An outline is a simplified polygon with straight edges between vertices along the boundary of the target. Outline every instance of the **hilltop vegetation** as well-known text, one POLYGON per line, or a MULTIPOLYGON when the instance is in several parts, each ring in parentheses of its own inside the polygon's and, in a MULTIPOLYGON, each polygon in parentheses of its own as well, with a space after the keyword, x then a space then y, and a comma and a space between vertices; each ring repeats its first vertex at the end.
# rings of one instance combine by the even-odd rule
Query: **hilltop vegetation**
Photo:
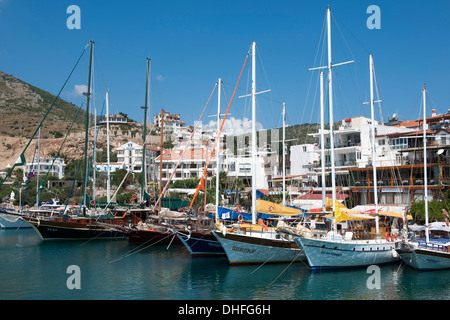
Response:
MULTIPOLYGON (((11 137, 20 137, 31 138, 39 123, 55 99, 54 95, 27 83, 13 76, 0 71, 0 134, 11 137)), ((60 98, 56 102, 51 112, 48 116, 41 130, 41 136, 49 138, 58 138, 63 136, 74 119, 79 107, 60 98)), ((78 116, 74 126, 73 131, 80 131, 83 127, 86 112, 82 110, 78 116)))

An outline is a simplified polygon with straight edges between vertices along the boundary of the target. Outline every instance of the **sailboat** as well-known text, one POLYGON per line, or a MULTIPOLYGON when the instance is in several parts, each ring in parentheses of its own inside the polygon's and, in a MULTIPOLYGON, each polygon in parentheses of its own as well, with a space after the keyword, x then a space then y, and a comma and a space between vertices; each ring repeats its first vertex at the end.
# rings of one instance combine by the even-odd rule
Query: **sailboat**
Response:
MULTIPOLYGON (((192 257, 217 257, 226 255, 222 246, 212 234, 211 231, 211 226, 200 225, 197 223, 189 223, 183 229, 173 230, 179 239, 188 250, 192 257)), ((219 154, 220 146, 216 152, 216 188, 215 211, 215 221, 218 222, 219 210, 219 154)), ((217 131, 220 132, 220 122, 221 100, 221 91, 222 81, 219 77, 217 84, 218 84, 218 101, 217 124, 217 131)), ((206 204, 205 206, 205 213, 206 211, 206 204)), ((220 137, 219 133, 218 137, 220 137)))
POLYGON ((122 234, 110 226, 114 225, 121 224, 128 220, 125 214, 118 213, 114 215, 91 215, 87 214, 87 204, 86 206, 87 196, 86 191, 87 187, 88 175, 87 154, 89 119, 89 109, 91 90, 91 67, 92 63, 94 42, 90 41, 89 73, 88 80, 87 103, 86 117, 85 156, 84 163, 85 179, 83 191, 83 206, 81 209, 83 212, 82 216, 78 216, 74 217, 67 215, 67 211, 61 211, 65 215, 51 216, 43 216, 39 214, 20 217, 25 221, 29 222, 36 231, 42 240, 74 240, 97 239, 123 239, 122 234))
POLYGON ((161 144, 160 179, 159 188, 160 192, 159 203, 159 210, 155 210, 157 203, 154 208, 144 207, 145 191, 146 181, 145 183, 146 176, 145 172, 146 166, 145 153, 146 155, 146 122, 148 106, 149 76, 151 59, 147 58, 146 87, 144 114, 143 147, 142 170, 141 195, 141 204, 140 208, 135 208, 130 210, 131 217, 139 217, 136 221, 126 226, 122 226, 117 229, 128 239, 129 243, 143 243, 147 244, 179 242, 175 235, 170 229, 170 226, 160 222, 165 217, 171 221, 184 220, 184 214, 180 214, 167 210, 162 210, 161 203, 161 187, 162 167, 163 145, 163 122, 164 110, 161 110, 161 144))
MULTIPOLYGON (((331 48, 331 11, 329 7, 327 9, 327 26, 328 66, 318 68, 327 68, 328 70, 330 128, 331 160, 332 193, 333 197, 333 230, 329 231, 326 236, 317 238, 311 237, 296 237, 295 242, 303 249, 309 265, 312 270, 325 269, 339 269, 346 268, 365 267, 371 265, 377 265, 395 262, 399 259, 398 255, 395 250, 395 243, 379 235, 378 213, 375 218, 376 232, 373 238, 365 239, 354 239, 353 232, 346 231, 343 236, 337 232, 337 223, 341 221, 354 220, 364 220, 373 218, 356 212, 344 212, 337 203, 336 198, 334 150, 333 115, 332 76, 332 67, 354 61, 351 61, 332 65, 331 48)), ((375 134, 374 131, 374 112, 373 83, 373 60, 372 55, 369 56, 370 70, 370 100, 372 119, 372 162, 374 173, 374 186, 375 204, 377 207, 376 160, 376 155, 374 147, 375 134)))
POLYGON ((256 155, 257 151, 256 138, 256 94, 256 72, 255 57, 256 43, 252 41, 252 91, 250 95, 252 99, 252 223, 239 223, 230 230, 222 223, 217 223, 217 229, 212 231, 212 233, 220 243, 225 251, 230 264, 234 265, 239 264, 272 263, 299 261, 304 259, 302 251, 294 241, 286 237, 282 237, 277 233, 276 228, 266 226, 263 221, 256 222, 257 203, 256 194, 256 155))
MULTIPOLYGON (((450 240, 448 236, 450 232, 449 224, 436 222, 429 225, 428 208, 428 199, 427 158, 426 117, 426 89, 424 85, 422 92, 423 97, 423 135, 424 181, 425 224, 425 226, 414 230, 417 231, 425 231, 425 239, 421 238, 416 238, 410 241, 407 237, 407 226, 405 223, 402 235, 401 240, 398 244, 396 251, 407 265, 417 270, 423 271, 426 270, 433 270, 450 269, 450 240), (430 237, 430 230, 444 232, 447 237, 430 237)), ((443 209, 445 215, 448 223, 448 214, 443 209)), ((408 227, 414 231, 413 225, 408 227)))

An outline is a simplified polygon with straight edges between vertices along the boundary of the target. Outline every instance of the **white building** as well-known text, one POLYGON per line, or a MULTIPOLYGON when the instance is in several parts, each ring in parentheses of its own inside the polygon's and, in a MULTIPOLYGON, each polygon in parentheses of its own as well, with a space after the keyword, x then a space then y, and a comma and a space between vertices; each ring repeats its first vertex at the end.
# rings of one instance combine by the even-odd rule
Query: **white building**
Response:
MULTIPOLYGON (((371 119, 361 116, 352 118, 344 119, 338 130, 334 130, 334 150, 335 166, 337 173, 347 174, 346 168, 355 167, 362 168, 372 164, 372 159, 371 119)), ((377 162, 376 166, 381 166, 394 165, 396 158, 396 153, 384 146, 386 142, 382 136, 390 133, 401 132, 411 132, 411 129, 383 125, 375 121, 375 146, 377 162)), ((325 163, 327 168, 330 168, 331 163, 329 130, 325 130, 325 163)), ((311 135, 320 139, 320 131, 311 135)), ((316 172, 320 172, 320 160, 316 167, 316 172)), ((320 145, 314 152, 320 155, 320 145)))
MULTIPOLYGON (((227 172, 228 177, 237 178, 243 180, 245 185, 251 186, 252 174, 252 157, 235 156, 231 154, 225 159, 225 165, 227 172)), ((268 189, 268 179, 265 173, 264 162, 264 157, 260 156, 257 156, 255 165, 256 171, 256 189, 268 189)))
MULTIPOLYGON (((116 162, 118 163, 110 163, 109 166, 110 169, 109 170, 111 173, 116 171, 120 169, 126 169, 126 168, 125 164, 121 162, 116 162)), ((108 172, 108 163, 97 163, 95 167, 97 172, 108 172)))
MULTIPOLYGON (((110 125, 121 124, 127 124, 128 122, 128 118, 120 114, 114 115, 115 114, 110 114, 109 117, 109 123, 110 125)), ((99 122, 99 125, 106 125, 107 121, 107 120, 106 116, 102 116, 102 117, 99 122)))
MULTIPOLYGON (((206 160, 211 156, 211 149, 214 143, 211 140, 205 141, 192 140, 190 144, 185 152, 181 162, 172 178, 171 182, 202 176, 206 164, 206 160)), ((247 185, 251 185, 251 180, 252 176, 251 165, 252 158, 248 157, 236 156, 228 149, 220 149, 219 154, 219 172, 226 171, 229 178, 239 178, 247 185)), ((184 151, 186 147, 186 142, 182 141, 175 141, 174 148, 164 150, 162 157, 162 185, 166 184, 184 151)), ((256 182, 257 188, 263 188, 267 189, 267 179, 264 173, 264 157, 257 157, 257 169, 256 182)), ((216 155, 214 151, 208 167, 207 174, 208 179, 216 175, 216 155)), ((155 159, 158 168, 161 157, 155 159)))
POLYGON ((297 145, 291 146, 290 151, 290 174, 303 177, 303 181, 314 181, 317 183, 317 175, 310 175, 310 173, 314 171, 314 169, 320 162, 320 148, 319 144, 303 144, 301 145, 297 145))
MULTIPOLYGON (((162 185, 165 185, 172 174, 174 169, 182 156, 182 159, 174 175, 171 180, 171 182, 187 179, 195 177, 200 177, 203 173, 207 157, 209 158, 211 154, 211 150, 213 143, 201 141, 193 140, 185 151, 187 141, 174 141, 174 148, 164 150, 162 156, 162 185)), ((207 178, 211 178, 216 173, 216 155, 214 151, 208 167, 207 172, 207 178)), ((230 154, 229 150, 225 150, 221 149, 219 155, 219 160, 222 168, 224 167, 225 159, 230 154)), ((161 156, 158 156, 155 160, 156 165, 158 168, 161 160, 161 156)))
MULTIPOLYGON (((133 172, 142 172, 142 161, 143 153, 142 155, 143 146, 139 144, 132 142, 128 142, 116 148, 117 154, 117 162, 122 164, 126 170, 130 170, 133 172)), ((146 173, 150 180, 155 180, 159 177, 156 176, 155 158, 159 153, 159 149, 152 146, 146 145, 146 153, 145 157, 146 163, 146 173)))
POLYGON ((60 179, 64 177, 64 169, 66 165, 64 162, 64 159, 56 158, 54 164, 53 161, 54 158, 51 157, 47 158, 39 158, 39 162, 33 163, 26 163, 25 170, 26 175, 31 172, 35 175, 40 174, 46 174, 50 170, 50 175, 56 176, 60 179))

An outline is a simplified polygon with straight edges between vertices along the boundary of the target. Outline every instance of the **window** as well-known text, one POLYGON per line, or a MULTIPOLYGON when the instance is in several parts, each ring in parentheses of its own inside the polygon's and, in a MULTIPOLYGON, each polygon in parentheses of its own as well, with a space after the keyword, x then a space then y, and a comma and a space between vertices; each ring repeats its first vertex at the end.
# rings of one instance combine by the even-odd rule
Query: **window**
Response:
POLYGON ((385 139, 379 139, 378 141, 378 145, 381 145, 379 146, 384 145, 385 145, 385 139))
POLYGON ((394 138, 393 141, 393 149, 403 149, 408 147, 408 143, 406 138, 394 138))

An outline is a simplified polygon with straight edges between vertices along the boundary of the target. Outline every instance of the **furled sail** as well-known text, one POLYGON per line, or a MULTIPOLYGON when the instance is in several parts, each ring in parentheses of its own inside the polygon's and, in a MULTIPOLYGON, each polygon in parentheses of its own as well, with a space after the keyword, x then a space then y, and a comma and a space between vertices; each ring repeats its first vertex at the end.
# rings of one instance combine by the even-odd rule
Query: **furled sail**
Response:
POLYGON ((257 212, 262 213, 274 215, 291 216, 293 216, 303 214, 302 210, 277 204, 269 201, 259 199, 258 201, 257 199, 257 212))

